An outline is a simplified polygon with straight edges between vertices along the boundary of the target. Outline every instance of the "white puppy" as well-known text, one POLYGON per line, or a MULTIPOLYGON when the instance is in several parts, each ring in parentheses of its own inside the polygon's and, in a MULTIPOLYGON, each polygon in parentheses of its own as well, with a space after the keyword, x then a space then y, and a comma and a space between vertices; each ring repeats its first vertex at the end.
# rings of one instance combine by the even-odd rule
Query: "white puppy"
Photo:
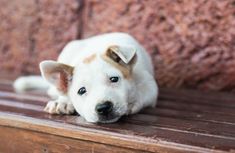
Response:
POLYGON ((57 61, 42 61, 40 64, 40 68, 42 76, 46 81, 42 81, 42 78, 37 76, 25 77, 20 77, 15 81, 14 86, 17 91, 23 91, 30 88, 42 88, 49 87, 48 93, 54 100, 48 102, 45 111, 52 114, 70 114, 74 112, 74 108, 80 115, 90 122, 97 122, 108 123, 117 121, 121 116, 136 113, 146 106, 155 107, 158 93, 158 88, 154 78, 153 67, 150 58, 143 47, 132 37, 130 35, 123 33, 110 33, 92 37, 87 39, 73 41, 67 44, 61 53, 57 61))

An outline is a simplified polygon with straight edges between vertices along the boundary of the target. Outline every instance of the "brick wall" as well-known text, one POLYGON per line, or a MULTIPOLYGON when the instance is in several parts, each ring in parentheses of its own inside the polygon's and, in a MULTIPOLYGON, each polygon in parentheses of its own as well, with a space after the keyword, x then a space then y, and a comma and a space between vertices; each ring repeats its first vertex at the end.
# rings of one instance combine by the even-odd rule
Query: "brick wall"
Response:
POLYGON ((38 73, 38 62, 44 59, 55 59, 59 52, 68 41, 74 39, 85 38, 97 34, 106 32, 119 31, 128 32, 138 39, 147 49, 152 56, 156 72, 156 77, 161 87, 188 88, 195 88, 205 90, 219 90, 230 91, 235 89, 235 0, 199 0, 195 1, 183 0, 151 0, 147 1, 131 0, 124 0, 120 1, 114 0, 105 1, 97 0, 13 0, 0 0, 0 50, 1 54, 0 59, 0 66, 3 73, 17 73, 18 75, 25 74, 38 73))

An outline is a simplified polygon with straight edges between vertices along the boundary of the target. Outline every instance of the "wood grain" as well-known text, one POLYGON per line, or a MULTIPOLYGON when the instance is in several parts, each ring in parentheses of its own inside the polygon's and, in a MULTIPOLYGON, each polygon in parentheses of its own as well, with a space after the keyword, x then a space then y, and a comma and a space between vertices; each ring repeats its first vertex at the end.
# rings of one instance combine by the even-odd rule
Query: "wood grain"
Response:
POLYGON ((75 152, 90 153, 88 152, 95 153, 102 153, 106 152, 119 153, 129 153, 131 152, 136 153, 138 152, 141 153, 145 151, 142 151, 127 149, 119 147, 112 146, 110 145, 108 146, 104 144, 92 142, 90 141, 82 141, 77 139, 73 139, 59 136, 45 134, 45 133, 34 132, 34 131, 15 128, 3 127, 1 127, 0 130, 0 144, 1 152, 10 153, 64 153, 68 152, 72 153, 75 152), (5 141, 8 140, 10 141, 5 141))

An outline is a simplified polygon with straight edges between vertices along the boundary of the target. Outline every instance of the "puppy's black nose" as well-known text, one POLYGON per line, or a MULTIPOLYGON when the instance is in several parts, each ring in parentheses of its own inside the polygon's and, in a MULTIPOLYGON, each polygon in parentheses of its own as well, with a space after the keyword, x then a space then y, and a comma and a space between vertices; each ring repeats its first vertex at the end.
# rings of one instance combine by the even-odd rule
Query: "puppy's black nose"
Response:
POLYGON ((112 111, 113 107, 113 103, 109 101, 107 101, 103 103, 97 105, 95 109, 98 114, 101 115, 107 115, 112 111))

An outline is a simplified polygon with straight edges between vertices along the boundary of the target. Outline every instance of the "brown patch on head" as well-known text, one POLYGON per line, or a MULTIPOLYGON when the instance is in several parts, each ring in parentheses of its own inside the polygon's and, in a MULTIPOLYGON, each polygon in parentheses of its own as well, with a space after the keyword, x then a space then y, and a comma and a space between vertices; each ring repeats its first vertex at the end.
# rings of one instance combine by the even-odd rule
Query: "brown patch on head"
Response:
POLYGON ((131 60, 129 64, 125 64, 118 55, 113 52, 113 51, 109 49, 104 53, 106 54, 101 55, 102 59, 116 68, 123 74, 124 78, 131 78, 133 65, 135 64, 136 60, 136 54, 132 61, 131 60))
POLYGON ((96 57, 96 54, 93 54, 89 56, 85 58, 84 57, 83 63, 88 64, 92 62, 96 57))

